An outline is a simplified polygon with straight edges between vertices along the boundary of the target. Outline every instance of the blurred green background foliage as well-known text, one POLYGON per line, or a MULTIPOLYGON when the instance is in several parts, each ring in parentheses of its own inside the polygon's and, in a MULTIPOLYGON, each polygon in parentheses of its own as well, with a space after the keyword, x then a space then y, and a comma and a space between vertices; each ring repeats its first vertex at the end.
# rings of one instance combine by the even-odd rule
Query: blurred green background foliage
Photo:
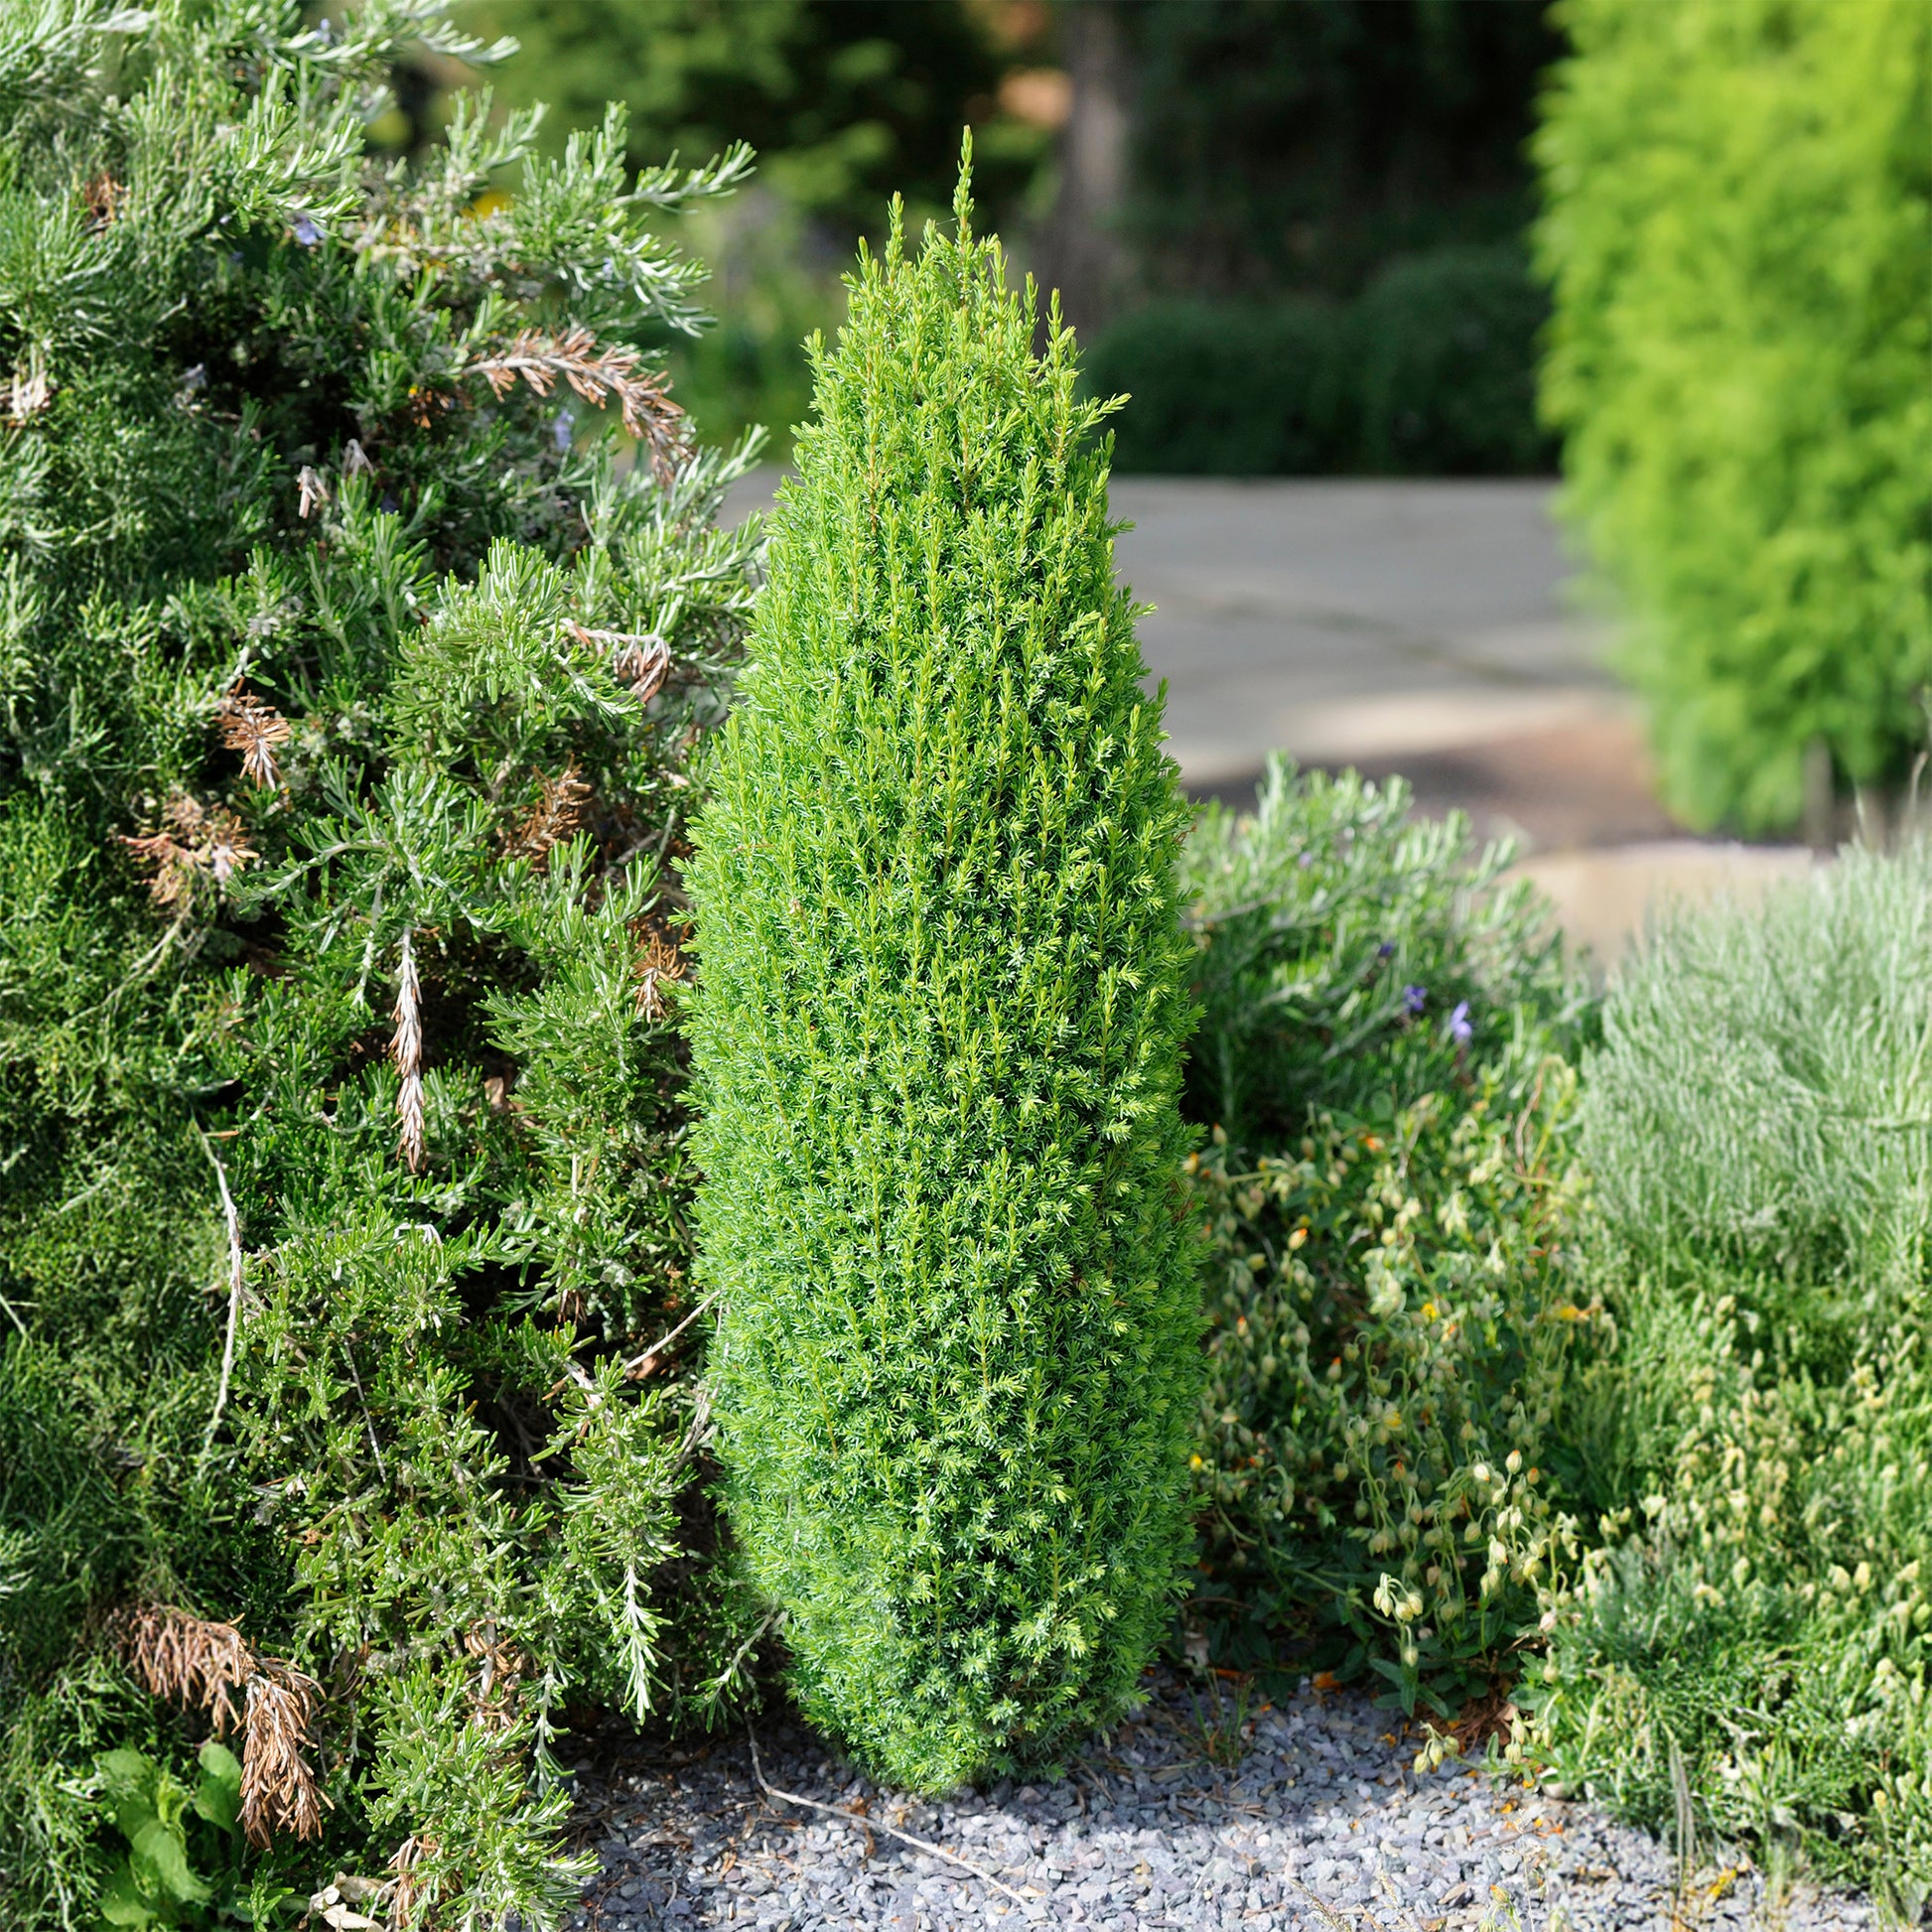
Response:
MULTIPOLYGON (((841 318, 840 275, 858 237, 879 238, 892 195, 903 195, 913 224, 944 207, 962 127, 973 128, 980 206, 1011 242, 1017 265, 1059 292, 1091 352, 1091 385, 1133 395, 1119 422, 1121 468, 1159 472, 1495 474, 1549 470, 1553 446, 1533 415, 1534 343, 1547 309, 1521 246, 1534 193, 1525 151, 1538 77, 1562 44, 1532 0, 471 0, 460 11, 472 32, 516 37, 524 52, 493 76, 501 105, 550 102, 540 144, 558 152, 572 130, 600 125, 607 98, 624 102, 633 165, 709 155, 742 138, 759 150, 758 180, 734 202, 694 216, 689 241, 714 268, 712 331, 669 345, 679 395, 718 439, 762 422, 783 455, 809 395, 802 339, 841 318)), ((396 76, 396 102, 372 131, 393 150, 418 149, 446 119, 463 73, 425 55, 396 76)))
POLYGON ((1926 740, 1925 696, 1932 681, 1932 16, 1918 0, 1689 0, 1668 7, 1572 0, 1560 11, 1578 52, 1559 70, 1537 149, 1548 197, 1537 245, 1558 297, 1544 391, 1550 420, 1565 433, 1570 508, 1627 612, 1625 669, 1646 699, 1666 801, 1692 825, 1781 831, 1851 787, 1902 788, 1926 740))

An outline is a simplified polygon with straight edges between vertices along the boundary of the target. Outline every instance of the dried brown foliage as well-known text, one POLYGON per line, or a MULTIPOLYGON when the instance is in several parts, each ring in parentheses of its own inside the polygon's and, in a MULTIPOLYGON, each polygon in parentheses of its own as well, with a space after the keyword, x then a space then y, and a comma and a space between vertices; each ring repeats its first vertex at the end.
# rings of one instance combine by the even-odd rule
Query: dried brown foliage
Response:
POLYGON ((663 983, 681 981, 687 976, 688 963, 676 943, 655 926, 645 923, 638 934, 639 948, 634 968, 637 985, 636 1008, 639 1015, 651 1021, 661 1021, 665 1015, 665 1004, 662 991, 663 983))
POLYGON ((82 192, 82 198, 88 213, 90 227, 99 230, 111 224, 117 216, 120 205, 127 192, 125 184, 118 181, 104 168, 88 182, 82 192))
POLYGON ((395 1875, 390 1900, 390 1909, 393 1923, 400 1927, 409 1927, 414 1921, 416 1907, 419 1902, 417 1881, 415 1875, 418 1861, 426 1857, 433 1858, 440 1848, 436 1840, 412 1835, 403 1842, 388 1863, 395 1875))
POLYGON ((304 1840, 320 1836, 322 1797, 304 1752, 321 1702, 319 1685, 285 1661, 257 1653, 232 1625, 205 1620, 164 1606, 147 1605, 125 1614, 119 1632, 121 1653, 135 1675, 152 1694, 207 1713, 216 1733, 242 1730, 241 1824, 250 1843, 265 1848, 279 1832, 304 1840), (237 1714, 234 1694, 241 1694, 242 1710, 237 1714))
POLYGON ((326 476, 311 466, 304 466, 298 475, 299 514, 305 520, 331 500, 331 494, 326 476))
POLYGON ((413 958, 412 934, 405 932, 402 943, 397 1000, 393 1016, 396 1026, 392 1049, 400 1080, 396 1106, 401 1128, 400 1150, 407 1168, 413 1173, 421 1171, 424 1155, 424 1115, 421 1071, 422 1041, 420 1011, 420 986, 413 958))
POLYGON ((48 406, 52 398, 52 383, 39 359, 31 354, 27 360, 18 365, 13 372, 9 389, 7 419, 14 425, 20 425, 48 406))
POLYGON ((587 402, 600 407, 611 393, 619 399, 625 429, 644 444, 659 482, 668 481, 674 461, 686 451, 684 412, 667 394, 668 376, 642 367, 639 352, 625 345, 600 348, 591 330, 575 325, 559 335, 526 328, 498 354, 474 358, 466 372, 483 375, 499 399, 508 393, 519 377, 540 396, 548 396, 560 376, 587 402))
POLYGON ((242 752, 244 771, 256 785, 273 788, 280 783, 280 774, 273 756, 274 748, 291 740, 292 728, 271 706, 253 696, 239 681, 223 698, 217 713, 225 748, 242 752))
POLYGON ((567 620, 567 627, 578 642, 592 648, 610 651, 612 673, 628 686, 641 703, 647 703, 663 686, 672 661, 668 642, 654 633, 632 633, 589 627, 567 620))
POLYGON ((177 792, 162 811, 164 830, 138 837, 122 836, 121 840, 137 857, 157 867, 149 892, 157 904, 181 915, 192 907, 200 885, 210 879, 218 889, 257 855, 238 817, 223 806, 205 806, 189 794, 177 792))
POLYGON ((504 843, 505 857, 531 857, 538 872, 545 870, 549 850, 579 828, 594 790, 573 759, 557 777, 540 776, 541 797, 504 843))
POLYGON ((497 1634, 493 1621, 468 1630, 464 1640, 466 1651, 482 1664, 474 1699, 476 1722, 488 1730, 503 1730, 513 1723, 516 1714, 514 1686, 532 1670, 529 1658, 497 1634))

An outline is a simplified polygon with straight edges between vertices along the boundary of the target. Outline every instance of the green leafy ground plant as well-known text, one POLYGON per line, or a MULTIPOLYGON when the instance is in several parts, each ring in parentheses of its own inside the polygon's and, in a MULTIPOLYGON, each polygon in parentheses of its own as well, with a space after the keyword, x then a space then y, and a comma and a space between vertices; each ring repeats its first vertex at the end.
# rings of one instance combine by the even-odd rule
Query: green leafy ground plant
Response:
POLYGON ((1621 971, 1605 1006, 1602 1046, 1587 1060, 1581 1143, 1596 1203, 1586 1251, 1613 1322, 1614 1345, 1579 1381, 1569 1420, 1601 1540, 1553 1610, 1552 1684, 1540 1691, 1537 1743, 1559 1779, 1657 1827, 1672 1816, 1672 1762, 1681 1760, 1705 1825, 1884 1890, 1914 1918, 1932 1883, 1932 1375, 1924 1356, 1932 1250, 1932 848, 1920 842, 1893 859, 1856 850, 1757 908, 1681 914, 1621 971))
POLYGON ((1189 1168, 1207 1233, 1208 1373, 1195 1463, 1206 1572, 1192 1614, 1234 1665, 1280 1656, 1286 1639, 1304 1662, 1382 1678, 1389 1702, 1446 1716, 1509 1678, 1569 1533, 1559 1506, 1577 1482, 1558 1425, 1575 1339, 1596 1319, 1574 1270, 1576 1056, 1590 1005, 1532 893, 1501 879, 1508 849, 1472 850, 1462 822, 1416 820, 1404 787, 1296 772, 1278 760, 1251 819, 1211 808, 1188 845, 1182 874, 1200 946, 1197 983, 1205 1010, 1188 1102, 1214 1131, 1189 1168))
POLYGON ((893 1779, 926 1790, 1055 1756, 1122 1709, 1166 1626, 1187 1542, 1185 1460, 1197 1376, 1196 1243, 1183 1225, 1180 1055, 1190 1023, 1173 864, 1186 817, 1113 566, 1100 406, 1079 400, 1071 335, 1050 318, 1036 357, 1034 298, 1010 292, 999 243, 972 237, 963 177, 955 231, 862 260, 837 345, 815 347, 815 409, 778 507, 741 706, 726 731, 692 872, 703 973, 692 1035, 703 1101, 701 1226, 707 1284, 722 1298, 714 1386, 731 1518, 752 1580, 780 1608, 802 1708, 893 1779))
POLYGON ((654 215, 729 189, 747 161, 629 175, 621 116, 539 161, 533 119, 464 96, 441 146, 414 168, 363 154, 385 71, 412 48, 482 58, 427 0, 380 0, 321 25, 283 4, 76 5, 0 10, 0 1921, 23 1932, 84 1920, 122 1859, 87 1802, 89 1766, 132 1749, 185 1790, 207 1725, 229 1729, 251 1869, 300 1886, 341 1867, 383 1878, 402 1922, 547 1925, 576 1897, 555 1751, 567 1707, 670 1712, 741 1645, 718 1593, 695 1583, 710 1533, 691 1493, 705 1423, 682 1367, 694 1337, 675 885, 695 753, 723 712, 758 537, 711 527, 736 461, 699 453, 641 341, 696 326, 698 269, 653 235, 654 215), (481 198, 521 162, 514 201, 481 198))

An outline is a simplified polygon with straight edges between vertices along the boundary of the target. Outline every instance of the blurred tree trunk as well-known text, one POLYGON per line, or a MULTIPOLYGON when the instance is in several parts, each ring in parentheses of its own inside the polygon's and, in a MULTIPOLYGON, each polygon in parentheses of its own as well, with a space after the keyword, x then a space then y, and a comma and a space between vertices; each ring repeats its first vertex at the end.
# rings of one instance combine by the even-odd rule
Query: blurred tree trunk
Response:
POLYGON ((1121 217, 1129 184, 1129 115, 1132 86, 1130 58, 1116 0, 1064 0, 1058 11, 1062 59, 1071 83, 1070 109, 1060 136, 1058 193, 1036 244, 1036 272, 1043 290, 1059 289, 1064 317, 1089 334, 1105 324, 1119 301, 1128 277, 1128 256, 1121 233, 1121 217))

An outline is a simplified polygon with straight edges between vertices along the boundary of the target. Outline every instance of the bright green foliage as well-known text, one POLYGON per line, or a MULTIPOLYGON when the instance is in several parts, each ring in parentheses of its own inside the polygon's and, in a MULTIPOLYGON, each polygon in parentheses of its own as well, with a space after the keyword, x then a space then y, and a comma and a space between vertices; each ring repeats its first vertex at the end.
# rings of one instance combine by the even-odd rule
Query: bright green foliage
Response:
POLYGON ((1932 847, 1920 844, 1894 860, 1856 851, 1756 910, 1718 909, 1681 917, 1621 972, 1605 1007, 1603 1046, 1587 1061, 1582 1140, 1600 1223, 1587 1243, 1616 1338, 1580 1393, 1571 1424, 1605 1537, 1560 1608, 1537 1745, 1564 1778, 1655 1826, 1672 1817, 1671 1758, 1681 1757, 1706 1820, 1725 1834, 1797 1844, 1823 1871, 1924 1893, 1932 1878, 1932 1368, 1926 1363, 1926 1293, 1932 1278, 1932 847))
POLYGON ((672 1028, 674 880, 692 750, 721 715, 757 537, 709 527, 732 465, 696 454, 635 345, 650 329, 693 325, 697 269, 653 236, 644 217, 728 187, 743 163, 630 179, 621 121, 524 170, 513 205, 478 212, 479 193, 526 153, 534 124, 469 100, 420 169, 365 164, 361 130, 402 48, 462 49, 430 0, 379 0, 324 31, 292 5, 232 1, 120 12, 86 4, 0 12, 0 1919, 11 1929, 80 1921, 119 1858, 85 1805, 87 1766, 124 1746, 187 1788, 182 1714, 140 1691, 115 1650, 113 1611, 141 1600, 226 1623, 325 1687, 307 1757, 333 1801, 323 1845, 278 1835, 254 1866, 303 1880, 406 1858, 420 1923, 546 1924, 575 1895, 550 1748, 565 1701, 669 1709, 725 1636, 718 1593, 693 1591, 681 1499, 703 1437, 690 1386, 643 1348, 691 1311, 681 1048, 672 1028), (615 395, 642 446, 623 468, 585 390, 615 395))
POLYGON ((1932 14, 1917 0, 1681 0, 1669 6, 1570 0, 1558 12, 1578 51, 1559 70, 1538 144, 1548 202, 1538 244, 1557 296, 1545 408, 1565 436, 1570 507, 1628 611, 1627 670, 1646 699, 1666 795, 1692 823, 1777 829, 1799 818, 1808 745, 1828 746, 1841 783, 1897 783, 1927 737, 1920 693, 1932 675, 1932 14))
POLYGON ((889 1777, 926 1790, 1054 1755, 1122 1709, 1165 1626, 1185 1541, 1185 1452, 1196 1379, 1194 1258, 1178 1182, 1187 1138, 1174 1105, 1189 1015, 1173 868, 1185 814, 1114 570, 1099 406, 1078 400, 1071 334, 1052 324, 1036 360, 1033 301, 1008 292, 999 243, 971 239, 963 181, 956 237, 929 228, 915 261, 899 237, 852 278, 850 318, 834 349, 816 346, 816 408, 779 506, 742 705, 727 730, 691 872, 704 969, 692 1035, 703 1097, 701 1234, 707 1280, 724 1298, 714 1381, 731 1518, 754 1580, 783 1611, 801 1704, 889 1777))
POLYGON ((1351 1676, 1368 1667, 1391 1681, 1390 1703, 1449 1711, 1503 1671, 1565 1534, 1553 1507, 1576 1476, 1553 1429, 1580 1322, 1572 1253, 1574 1059, 1588 1008, 1527 889, 1497 881, 1507 850, 1471 854, 1463 824, 1411 820, 1405 788, 1295 774, 1278 761, 1252 820, 1211 810, 1188 845, 1183 875, 1203 948, 1199 984, 1206 1003, 1190 1105, 1229 1122, 1190 1170, 1213 1244, 1207 1270, 1208 1371, 1196 1458, 1209 1595, 1248 1606, 1220 1635, 1225 1661, 1246 1665, 1277 1651, 1283 1631, 1316 1637, 1315 1659, 1351 1676))

